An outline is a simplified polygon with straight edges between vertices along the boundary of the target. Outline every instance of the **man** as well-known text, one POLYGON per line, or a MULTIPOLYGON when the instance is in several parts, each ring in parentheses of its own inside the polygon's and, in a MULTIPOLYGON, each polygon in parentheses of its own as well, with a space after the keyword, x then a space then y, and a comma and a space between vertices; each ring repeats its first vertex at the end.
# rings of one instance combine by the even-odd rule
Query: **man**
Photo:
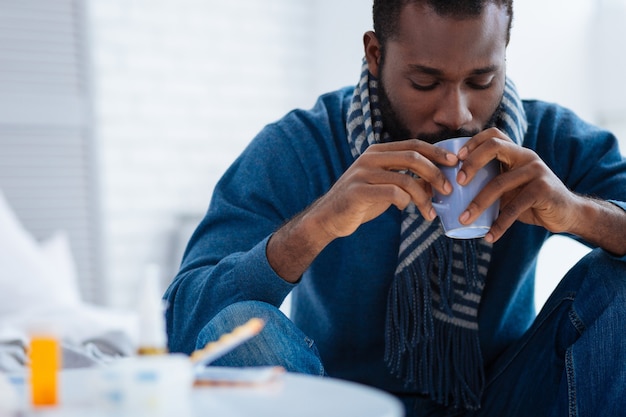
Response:
POLYGON ((171 350, 189 353, 255 315, 269 321, 261 335, 215 363, 229 366, 281 364, 289 370, 349 379, 384 389, 404 400, 408 415, 447 415, 456 412, 472 415, 617 415, 622 408, 621 390, 626 377, 626 346, 621 336, 626 288, 626 164, 612 135, 587 124, 560 106, 518 99, 513 83, 506 78, 505 58, 512 18, 512 0, 374 0, 374 31, 364 34, 365 62, 359 85, 322 96, 312 111, 295 111, 263 129, 216 186, 209 211, 191 239, 179 273, 165 295, 169 303, 167 319, 171 350), (437 166, 463 165, 456 182, 467 185, 480 167, 495 159, 501 163, 501 174, 484 188, 459 219, 468 224, 496 199, 500 199, 500 214, 484 239, 457 242, 444 236, 431 201, 433 189, 447 195, 452 187, 437 166), (537 318, 533 308, 534 266, 541 244, 553 233, 566 233, 597 248, 569 272, 537 318), (457 156, 438 149, 432 143, 454 136, 473 136, 457 156), (276 309, 291 291, 293 295, 290 322, 276 309))

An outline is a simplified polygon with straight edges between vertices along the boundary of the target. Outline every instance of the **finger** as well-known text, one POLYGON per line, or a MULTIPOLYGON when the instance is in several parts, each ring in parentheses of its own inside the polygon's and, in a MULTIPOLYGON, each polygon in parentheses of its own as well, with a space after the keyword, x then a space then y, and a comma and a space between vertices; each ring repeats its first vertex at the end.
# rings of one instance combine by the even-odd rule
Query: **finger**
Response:
POLYGON ((465 144, 459 151, 457 155, 459 159, 464 160, 470 152, 471 153, 483 143, 489 139, 495 138, 513 143, 513 141, 503 132, 497 128, 493 127, 480 132, 474 136, 468 141, 465 144))
MULTIPOLYGON (((431 197, 421 198, 421 196, 425 196, 427 194, 420 194, 420 198, 410 195, 403 190, 398 192, 399 188, 391 189, 389 195, 393 197, 392 204, 398 208, 401 211, 407 208, 412 201, 418 210, 425 219, 432 222, 437 216, 437 215, 433 206, 431 197)), ((383 185, 378 187, 387 187, 383 185)))
POLYGON ((432 204, 432 200, 433 194, 431 185, 422 180, 417 180, 418 183, 422 183, 422 187, 425 193, 421 194, 425 197, 421 200, 414 199, 412 200, 424 218, 429 221, 433 221, 437 216, 436 212, 432 204))
POLYGON ((412 199, 411 194, 406 191, 405 189, 394 184, 386 183, 381 184, 370 184, 367 188, 366 195, 368 196, 369 204, 383 204, 387 206, 393 205, 402 210, 408 206, 412 199))
POLYGON ((463 161, 457 177, 457 182, 462 185, 466 185, 473 180, 479 170, 493 160, 498 160, 506 167, 510 167, 520 163, 519 161, 527 158, 527 150, 518 146, 504 135, 497 136, 480 134, 475 137, 464 146, 459 153, 459 158, 463 161))
POLYGON ((510 200, 502 206, 500 208, 500 212, 497 218, 492 225, 485 239, 489 242, 494 242, 501 238, 504 234, 520 216, 520 215, 533 206, 535 199, 532 193, 521 190, 514 199, 510 200))
POLYGON ((401 210, 405 209, 411 200, 415 204, 417 208, 424 217, 429 220, 433 220, 436 216, 432 203, 432 191, 431 184, 422 179, 417 179, 407 174, 391 171, 382 171, 381 174, 370 178, 369 184, 379 186, 392 186, 402 190, 402 194, 395 194, 396 190, 391 190, 385 189, 386 197, 393 204, 401 210), (404 194, 408 195, 408 201, 405 199, 404 194))
POLYGON ((463 224, 469 224, 473 222, 489 207, 497 200, 500 199, 501 206, 507 203, 501 199, 502 196, 519 188, 528 183, 534 177, 532 166, 511 171, 505 172, 498 175, 487 184, 476 196, 470 203, 458 220, 463 224))
POLYGON ((364 153, 359 159, 363 158, 361 163, 368 166, 380 168, 386 172, 409 171, 413 173, 430 184, 439 192, 446 195, 452 192, 453 186, 438 167, 430 160, 425 156, 412 150, 392 151, 364 153))
POLYGON ((437 147, 427 142, 416 139, 409 139, 405 140, 397 141, 386 143, 376 144, 369 147, 365 152, 382 152, 405 151, 411 151, 416 152, 424 156, 429 160, 437 164, 448 166, 455 166, 458 162, 458 158, 454 153, 439 147, 437 147))
MULTIPOLYGON (((367 195, 367 208, 361 220, 363 222, 371 220, 379 215, 391 205, 395 206, 400 210, 404 210, 413 200, 412 196, 402 188, 392 184, 370 184, 365 191, 365 195, 367 195)), ((420 212, 427 220, 431 221, 435 219, 436 215, 430 199, 424 201, 425 204, 415 204, 420 212)))

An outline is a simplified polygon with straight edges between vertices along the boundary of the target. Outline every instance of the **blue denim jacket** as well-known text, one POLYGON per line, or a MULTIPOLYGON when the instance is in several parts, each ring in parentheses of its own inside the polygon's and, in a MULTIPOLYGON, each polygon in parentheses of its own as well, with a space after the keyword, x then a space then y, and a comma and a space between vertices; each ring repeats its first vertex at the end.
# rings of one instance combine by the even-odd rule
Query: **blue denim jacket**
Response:
MULTIPOLYGON (((273 231, 324 194, 354 161, 346 140, 346 115, 353 88, 346 88, 320 97, 313 110, 294 110, 277 122, 265 127, 224 175, 216 187, 208 212, 189 242, 180 271, 165 295, 168 302, 167 323, 171 351, 188 353, 194 349, 198 333, 217 312, 236 301, 259 300, 279 306, 289 292, 293 293, 291 317, 304 333, 315 340, 328 374, 399 392, 403 391, 402 382, 390 375, 384 362, 384 325, 388 287, 395 271, 399 246, 400 212, 394 207, 359 228, 353 235, 333 241, 316 259, 297 284, 289 284, 274 273, 266 258, 266 244, 273 231)), ((626 161, 619 151, 616 139, 609 133, 586 123, 569 111, 559 106, 537 101, 524 101, 529 127, 523 146, 533 149, 568 187, 577 193, 612 200, 626 210, 626 161)), ((538 252, 550 234, 545 229, 516 222, 495 245, 479 312, 480 337, 485 363, 489 364, 504 348, 523 334, 534 318, 534 274, 538 252)))

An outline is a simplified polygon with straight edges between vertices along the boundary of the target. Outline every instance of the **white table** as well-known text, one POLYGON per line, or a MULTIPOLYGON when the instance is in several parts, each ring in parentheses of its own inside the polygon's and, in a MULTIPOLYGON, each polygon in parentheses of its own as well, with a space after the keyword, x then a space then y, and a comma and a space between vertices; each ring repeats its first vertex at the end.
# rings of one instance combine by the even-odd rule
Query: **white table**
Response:
POLYGON ((161 410, 142 413, 124 410, 107 410, 87 404, 80 398, 88 388, 88 381, 85 377, 85 372, 77 371, 64 371, 62 377, 62 405, 52 409, 27 410, 25 416, 68 417, 130 417, 153 416, 192 417, 208 416, 227 417, 309 417, 404 417, 404 410, 400 401, 389 394, 367 386, 335 379, 293 374, 284 374, 272 382, 258 386, 236 387, 198 387, 193 389, 190 398, 175 405, 175 410, 161 410))
POLYGON ((291 417, 295 416, 328 417, 369 417, 400 417, 404 415, 403 406, 395 397, 381 391, 358 384, 327 378, 314 377, 295 374, 285 374, 277 384, 261 388, 214 388, 196 389, 194 393, 194 409, 198 412, 215 406, 221 416, 256 416, 291 417))

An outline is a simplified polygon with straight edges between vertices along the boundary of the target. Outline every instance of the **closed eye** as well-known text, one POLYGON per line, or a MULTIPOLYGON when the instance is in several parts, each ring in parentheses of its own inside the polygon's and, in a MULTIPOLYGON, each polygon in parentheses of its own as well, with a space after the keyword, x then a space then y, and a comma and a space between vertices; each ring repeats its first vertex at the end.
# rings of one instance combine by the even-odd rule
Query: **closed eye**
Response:
POLYGON ((433 83, 425 85, 416 83, 412 81, 411 82, 411 86, 415 89, 419 91, 431 91, 435 89, 437 87, 438 83, 433 83))
POLYGON ((491 87, 495 78, 493 75, 492 75, 486 78, 482 76, 482 79, 478 79, 470 80, 467 83, 468 86, 473 89, 480 90, 485 90, 491 87))
POLYGON ((466 84, 472 89, 481 90, 485 90, 491 87, 493 84, 494 83, 490 82, 486 84, 482 84, 472 83, 471 82, 466 84))

